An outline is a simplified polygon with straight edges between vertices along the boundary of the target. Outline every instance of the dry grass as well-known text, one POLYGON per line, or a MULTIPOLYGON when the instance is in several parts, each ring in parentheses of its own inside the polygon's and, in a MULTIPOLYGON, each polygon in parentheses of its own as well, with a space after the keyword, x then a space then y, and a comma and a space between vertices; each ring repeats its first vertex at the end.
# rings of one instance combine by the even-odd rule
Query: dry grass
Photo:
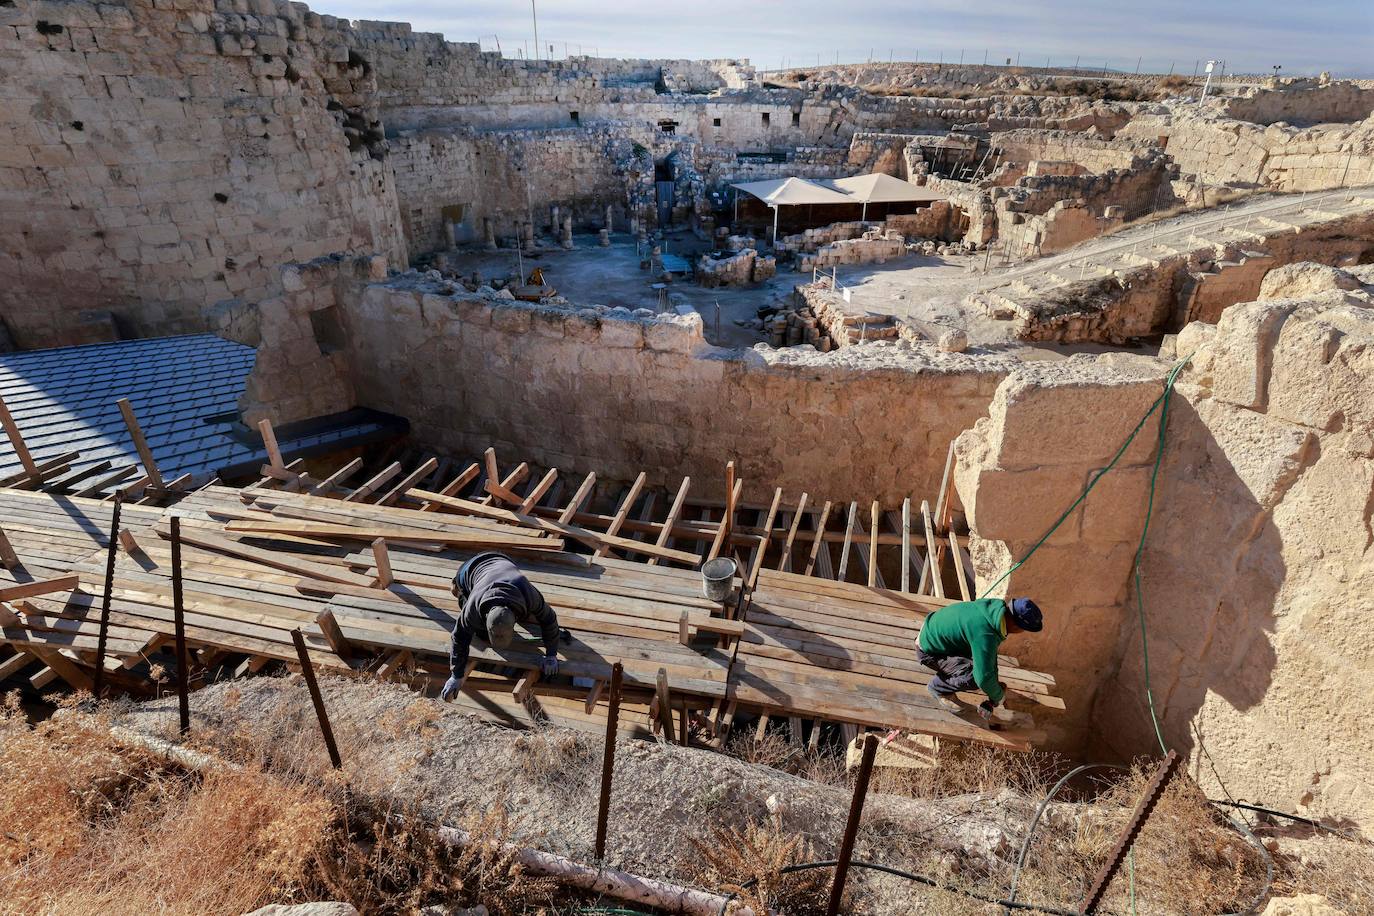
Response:
POLYGON ((420 814, 389 799, 359 795, 334 778, 306 778, 297 766, 266 766, 260 741, 236 762, 197 773, 177 769, 151 754, 122 746, 111 739, 108 717, 70 709, 46 722, 30 727, 12 697, 0 709, 0 772, 5 773, 6 789, 0 796, 0 913, 58 914, 243 913, 267 904, 324 899, 346 900, 368 913, 410 913, 427 904, 486 905, 495 916, 546 912, 565 895, 554 880, 527 876, 503 846, 512 828, 498 810, 463 824, 476 841, 461 850, 448 847, 420 814))
MULTIPOLYGON (((701 858, 698 880, 705 886, 719 888, 722 894, 735 894, 756 913, 776 913, 780 916, 808 916, 825 913, 833 871, 829 869, 812 869, 784 874, 783 870, 789 866, 817 860, 813 848, 804 837, 783 832, 775 825, 753 824, 743 830, 718 828, 691 843, 701 858)), ((854 905, 847 892, 842 911, 849 913, 854 905)))

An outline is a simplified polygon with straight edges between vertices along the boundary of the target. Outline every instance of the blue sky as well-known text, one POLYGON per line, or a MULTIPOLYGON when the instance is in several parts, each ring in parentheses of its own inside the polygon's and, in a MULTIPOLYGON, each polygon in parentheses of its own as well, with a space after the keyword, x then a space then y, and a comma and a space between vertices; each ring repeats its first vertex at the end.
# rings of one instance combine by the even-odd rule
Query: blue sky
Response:
MULTIPOLYGON (((672 9, 651 0, 537 0, 540 44, 554 44, 555 55, 598 52, 604 56, 669 57, 748 57, 760 68, 815 65, 819 61, 861 62, 870 57, 958 62, 1005 62, 1009 57, 1026 65, 1087 66, 1133 70, 1142 57, 1142 70, 1192 72, 1197 59, 1226 59, 1231 70, 1254 73, 1281 63, 1284 74, 1314 74, 1326 69, 1338 76, 1374 76, 1374 0, 1155 0, 1127 3, 1116 0, 790 0, 697 0, 672 9)), ((456 41, 480 41, 490 50, 499 42, 508 54, 534 44, 528 0, 312 0, 312 9, 344 17, 407 21, 422 31, 437 31, 456 41)))

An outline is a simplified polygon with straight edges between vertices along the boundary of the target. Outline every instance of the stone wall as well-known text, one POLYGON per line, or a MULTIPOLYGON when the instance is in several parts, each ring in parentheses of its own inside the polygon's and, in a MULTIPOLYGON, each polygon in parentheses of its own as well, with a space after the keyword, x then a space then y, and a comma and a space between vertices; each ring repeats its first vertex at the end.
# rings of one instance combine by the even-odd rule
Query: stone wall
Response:
POLYGON ((766 499, 777 485, 818 498, 876 498, 893 503, 908 495, 937 492, 949 442, 983 413, 1012 360, 870 344, 828 354, 763 348, 740 353, 715 349, 704 341, 699 315, 642 320, 597 309, 570 310, 485 300, 410 276, 372 286, 343 306, 352 382, 360 404, 406 415, 416 438, 434 448, 469 457, 494 444, 502 461, 525 460, 571 473, 595 469, 605 479, 631 479, 642 469, 658 484, 690 474, 705 493, 717 487, 726 459, 738 460, 750 498, 766 499))
MULTIPOLYGON (((1369 518, 1374 511, 1374 294, 1338 271, 1328 271, 1319 285, 1278 284, 1286 298, 1232 306, 1217 325, 1191 324, 1164 353, 1193 354, 1172 399, 1166 446, 1142 571, 1152 690, 1166 743, 1189 755, 1192 773, 1210 794, 1226 793, 1320 816, 1347 817, 1364 826, 1374 817, 1374 743, 1356 698, 1368 682, 1374 639, 1366 618, 1374 568, 1369 518)), ((1055 675, 1069 710, 1057 719, 1041 714, 1053 742, 1098 759, 1124 759, 1159 749, 1145 699, 1144 659, 1131 573, 1145 515, 1158 435, 1158 412, 1060 530, 996 592, 1034 596, 1046 613, 1046 630, 1009 639, 1007 653, 1055 675)), ((986 587, 1034 544, 1101 470, 1161 393, 1169 361, 1115 355, 1024 366, 1006 378, 984 419, 957 440, 955 484, 972 529, 971 546, 980 587, 986 587)))
POLYGON ((6 73, 0 127, 6 137, 0 156, 0 312, 19 346, 32 347, 89 342, 90 311, 112 312, 117 332, 130 337, 204 330, 203 308, 222 299, 269 295, 278 265, 341 250, 382 252, 403 263, 406 253, 373 100, 369 63, 349 51, 347 26, 287 2, 231 0, 186 0, 175 5, 134 0, 98 4, 71 0, 14 0, 0 7, 0 64, 6 73))
POLYGON ((1328 123, 1348 123, 1364 120, 1374 114, 1374 88, 1351 81, 1339 81, 1324 85, 1312 85, 1300 81, 1290 84, 1254 89, 1245 94, 1227 98, 1221 103, 1222 109, 1229 117, 1266 126, 1281 121, 1296 125, 1328 123))

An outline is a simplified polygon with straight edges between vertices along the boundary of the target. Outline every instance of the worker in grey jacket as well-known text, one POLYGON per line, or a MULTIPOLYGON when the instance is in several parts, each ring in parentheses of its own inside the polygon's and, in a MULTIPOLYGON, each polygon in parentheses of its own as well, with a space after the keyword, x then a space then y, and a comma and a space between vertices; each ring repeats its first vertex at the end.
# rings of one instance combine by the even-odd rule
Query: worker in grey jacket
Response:
POLYGON ((471 641, 475 635, 493 648, 502 649, 512 644, 516 622, 531 628, 538 624, 545 654, 539 667, 544 677, 556 674, 559 667, 556 651, 560 633, 556 615, 538 591, 507 556, 498 552, 483 552, 462 564, 453 581, 453 593, 463 603, 452 636, 450 659, 451 675, 441 690, 440 698, 446 701, 454 699, 461 687, 468 661, 471 641))

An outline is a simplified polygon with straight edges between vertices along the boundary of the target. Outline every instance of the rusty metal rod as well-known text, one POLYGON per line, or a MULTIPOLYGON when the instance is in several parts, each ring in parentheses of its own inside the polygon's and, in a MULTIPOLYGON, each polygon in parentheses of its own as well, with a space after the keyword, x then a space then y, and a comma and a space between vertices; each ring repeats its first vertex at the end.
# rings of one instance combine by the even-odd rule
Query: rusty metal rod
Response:
POLYGON ((112 597, 113 579, 117 554, 122 500, 122 493, 116 492, 113 503, 111 528, 109 537, 102 607, 99 626, 96 661, 92 691, 97 701, 102 697, 104 685, 105 664, 110 608, 112 597))
POLYGON ((1080 904, 1078 912, 1081 916, 1095 912, 1113 878, 1128 854, 1136 839, 1159 799, 1180 758, 1176 751, 1170 750, 1157 767, 1151 780, 1142 793, 1132 814, 1112 850, 1080 904))
POLYGON ((595 843, 595 858, 599 862, 604 860, 615 753, 618 730, 618 716, 621 697, 623 666, 621 662, 616 662, 612 669, 609 691, 606 735, 605 740, 595 843))
POLYGON ((301 630, 297 628, 292 631, 292 636, 302 670, 318 719, 322 735, 334 769, 341 769, 341 761, 332 730, 301 630))
POLYGON ((837 916, 840 906, 870 780, 878 742, 875 735, 867 734, 864 739, 861 761, 849 812, 838 856, 835 874, 827 908, 827 916, 837 916))
POLYGON ((174 623, 176 666, 176 683, 178 694, 179 726, 181 734, 186 734, 190 727, 188 684, 188 660, 185 638, 183 585, 181 558, 180 516, 173 516, 170 520, 174 623))

